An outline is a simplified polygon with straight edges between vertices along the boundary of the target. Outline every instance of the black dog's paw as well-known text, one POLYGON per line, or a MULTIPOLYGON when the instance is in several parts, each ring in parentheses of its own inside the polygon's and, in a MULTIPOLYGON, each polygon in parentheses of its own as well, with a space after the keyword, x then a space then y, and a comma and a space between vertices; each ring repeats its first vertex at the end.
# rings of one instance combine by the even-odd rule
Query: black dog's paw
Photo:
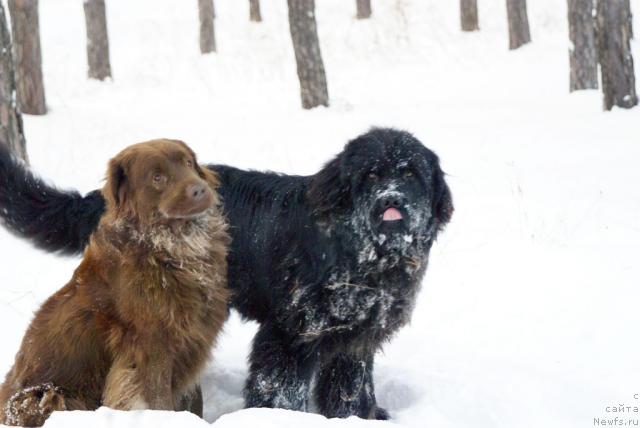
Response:
POLYGON ((373 419, 378 420, 387 420, 391 419, 390 415, 387 410, 383 409, 385 408, 376 407, 373 413, 373 419))

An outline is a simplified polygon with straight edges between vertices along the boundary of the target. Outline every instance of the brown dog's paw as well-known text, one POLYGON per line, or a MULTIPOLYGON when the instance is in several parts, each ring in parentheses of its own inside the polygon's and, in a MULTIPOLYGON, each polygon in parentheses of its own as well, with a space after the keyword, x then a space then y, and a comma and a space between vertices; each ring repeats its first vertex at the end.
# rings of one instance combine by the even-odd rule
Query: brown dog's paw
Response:
POLYGON ((7 402, 4 409, 5 417, 5 422, 8 425, 25 426, 41 426, 53 411, 67 410, 64 397, 60 389, 49 383, 22 389, 14 394, 7 402))

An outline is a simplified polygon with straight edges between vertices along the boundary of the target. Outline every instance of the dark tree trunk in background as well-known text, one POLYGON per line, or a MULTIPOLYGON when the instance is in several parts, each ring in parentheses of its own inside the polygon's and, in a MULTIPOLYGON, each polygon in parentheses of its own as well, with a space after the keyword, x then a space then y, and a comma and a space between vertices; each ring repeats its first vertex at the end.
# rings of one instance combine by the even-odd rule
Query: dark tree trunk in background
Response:
POLYGON ((0 1, 0 144, 5 144, 24 160, 28 161, 26 149, 26 143, 23 132, 22 118, 16 103, 16 92, 12 53, 11 39, 9 34, 7 21, 3 4, 0 1))
POLYGON ((531 41, 528 19, 527 14, 526 0, 507 0, 507 10, 509 29, 509 47, 511 50, 516 49, 531 41))
POLYGON ((46 106, 43 80, 38 13, 38 0, 8 0, 12 26, 14 62, 16 74, 16 82, 18 103, 21 111, 27 114, 41 115, 46 113, 46 106))
POLYGON ((105 0, 84 0, 84 7, 87 37, 87 54, 89 70, 87 75, 91 78, 103 80, 111 76, 108 34, 106 20, 105 0))
POLYGON ((328 93, 325 72, 320 49, 315 18, 315 0, 288 0, 290 28, 297 65, 297 71, 300 83, 302 104, 303 108, 308 109, 321 105, 328 106, 328 93))
POLYGON ((461 27, 463 31, 475 31, 479 30, 478 17, 477 0, 460 0, 461 20, 461 27))
POLYGON ((260 22, 262 21, 260 8, 260 1, 258 0, 249 0, 250 2, 250 21, 256 22, 260 22))
POLYGON ((593 16, 594 0, 568 0, 568 13, 570 40, 572 45, 569 52, 570 56, 570 91, 598 88, 598 62, 596 45, 595 26, 595 20, 593 16))
POLYGON ((625 4, 624 6, 625 8, 628 12, 628 20, 627 18, 628 32, 632 40, 634 38, 633 27, 633 17, 631 9, 630 0, 625 0, 625 4))
POLYGON ((357 6, 357 19, 365 19, 370 18, 371 14, 372 14, 371 5, 371 0, 356 0, 357 6))
POLYGON ((200 34, 200 51, 204 54, 216 51, 216 45, 214 27, 214 7, 213 0, 198 0, 199 6, 200 34))
POLYGON ((604 110, 610 110, 614 106, 625 108, 633 108, 638 102, 635 85, 634 65, 630 45, 631 38, 629 21, 630 15, 629 2, 625 0, 598 0, 597 19, 598 55, 601 68, 602 86, 604 97, 604 110))

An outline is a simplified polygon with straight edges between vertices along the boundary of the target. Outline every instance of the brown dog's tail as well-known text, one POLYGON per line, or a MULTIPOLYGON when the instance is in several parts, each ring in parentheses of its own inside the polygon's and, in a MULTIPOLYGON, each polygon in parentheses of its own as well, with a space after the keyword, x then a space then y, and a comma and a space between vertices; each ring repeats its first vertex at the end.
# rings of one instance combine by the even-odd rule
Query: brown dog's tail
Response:
POLYGON ((96 190, 84 196, 77 192, 60 190, 48 184, 31 172, 23 162, 13 157, 6 146, 0 143, 0 223, 17 236, 28 239, 36 246, 47 251, 69 254, 81 253, 86 245, 91 234, 96 227, 105 209, 105 202, 101 192, 96 190))

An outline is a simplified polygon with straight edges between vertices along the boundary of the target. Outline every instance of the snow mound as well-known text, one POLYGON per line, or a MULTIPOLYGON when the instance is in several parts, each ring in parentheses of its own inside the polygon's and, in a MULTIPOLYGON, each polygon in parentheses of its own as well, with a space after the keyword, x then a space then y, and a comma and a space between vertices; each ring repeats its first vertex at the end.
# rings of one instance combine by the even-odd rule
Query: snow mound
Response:
POLYGON ((171 428, 188 426, 192 428, 206 427, 223 428, 253 427, 268 428, 359 428, 394 427, 392 423, 379 421, 367 421, 354 417, 346 419, 328 419, 319 415, 276 409, 250 409, 239 411, 225 415, 212 424, 210 424, 194 415, 187 412, 147 411, 118 411, 103 407, 93 412, 80 411, 66 412, 55 412, 47 421, 44 426, 48 428, 84 428, 89 427, 96 428, 171 428))

